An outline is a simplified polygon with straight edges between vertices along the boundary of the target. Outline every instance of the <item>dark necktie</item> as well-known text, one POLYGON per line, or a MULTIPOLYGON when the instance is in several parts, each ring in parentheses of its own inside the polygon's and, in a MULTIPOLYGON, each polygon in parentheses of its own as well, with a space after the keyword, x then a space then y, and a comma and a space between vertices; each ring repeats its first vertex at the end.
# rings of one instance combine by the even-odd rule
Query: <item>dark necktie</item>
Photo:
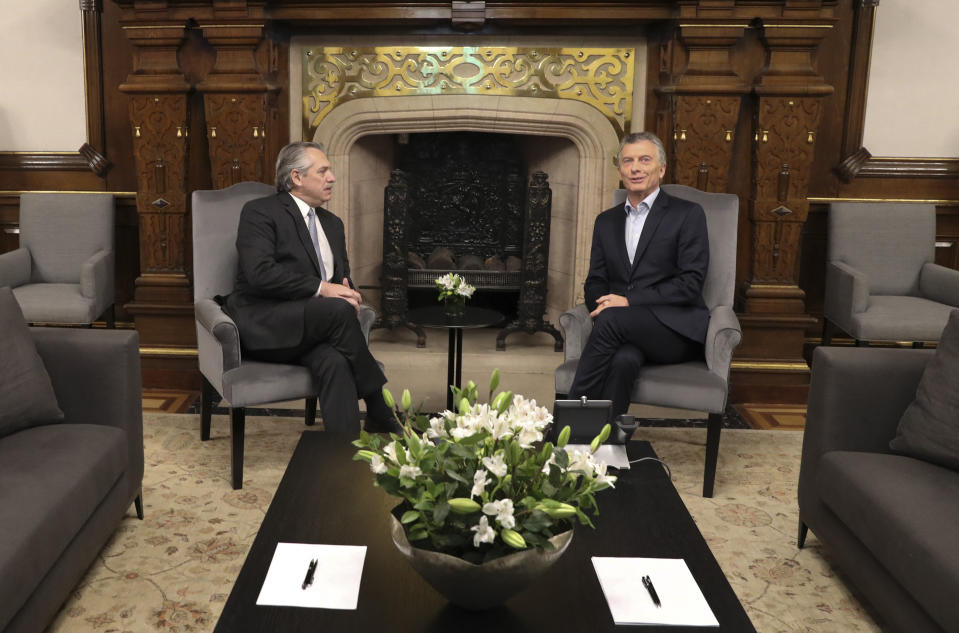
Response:
POLYGON ((328 280, 319 243, 318 232, 316 224, 316 216, 312 206, 309 210, 307 218, 308 229, 317 257, 321 274, 321 278, 324 282, 328 280))

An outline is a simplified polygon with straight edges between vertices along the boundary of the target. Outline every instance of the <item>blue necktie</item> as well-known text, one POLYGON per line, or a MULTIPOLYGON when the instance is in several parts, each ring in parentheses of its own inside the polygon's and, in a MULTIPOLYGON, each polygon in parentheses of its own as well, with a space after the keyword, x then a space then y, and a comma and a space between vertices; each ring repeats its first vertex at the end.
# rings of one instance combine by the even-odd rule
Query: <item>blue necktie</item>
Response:
POLYGON ((321 274, 321 278, 324 282, 328 280, 327 274, 324 265, 318 237, 318 231, 316 225, 316 216, 312 206, 309 210, 307 218, 308 229, 317 257, 321 274))
POLYGON ((641 232, 639 221, 642 213, 649 207, 645 202, 642 202, 637 209, 629 213, 627 220, 626 241, 628 254, 630 262, 633 262, 638 245, 641 232))

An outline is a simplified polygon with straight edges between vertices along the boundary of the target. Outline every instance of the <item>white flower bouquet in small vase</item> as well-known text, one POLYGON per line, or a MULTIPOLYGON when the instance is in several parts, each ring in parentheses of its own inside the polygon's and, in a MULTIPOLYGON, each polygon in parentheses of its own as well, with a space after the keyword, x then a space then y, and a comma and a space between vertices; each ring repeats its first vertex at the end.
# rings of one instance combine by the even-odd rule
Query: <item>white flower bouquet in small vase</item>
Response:
POLYGON ((595 459, 594 453, 611 432, 607 424, 588 449, 568 451, 569 428, 565 428, 555 444, 542 441, 553 416, 543 407, 509 391, 497 391, 499 371, 493 371, 487 403, 479 403, 476 386, 471 380, 464 389, 452 388, 458 411, 445 411, 431 418, 413 411, 409 390, 404 390, 399 404, 385 388, 384 397, 403 427, 403 433, 386 436, 361 433, 355 458, 368 462, 379 487, 402 500, 392 516, 394 542, 419 573, 454 604, 479 610, 501 603, 548 568, 568 546, 575 522, 593 527, 590 515, 599 514, 594 494, 613 485, 616 478, 607 474, 605 464, 595 459))
POLYGON ((472 297, 475 287, 467 283, 463 277, 454 273, 448 273, 435 279, 435 283, 439 291, 438 301, 443 301, 446 315, 453 319, 464 315, 466 300, 472 297))

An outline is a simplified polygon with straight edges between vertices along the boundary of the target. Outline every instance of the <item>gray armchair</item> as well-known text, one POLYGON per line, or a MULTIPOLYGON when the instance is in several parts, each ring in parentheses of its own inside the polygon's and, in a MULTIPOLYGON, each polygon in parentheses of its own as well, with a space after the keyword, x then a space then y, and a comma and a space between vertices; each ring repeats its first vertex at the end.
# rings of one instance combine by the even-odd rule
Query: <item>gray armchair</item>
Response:
MULTIPOLYGON (((733 351, 741 341, 741 328, 732 307, 734 294, 738 213, 738 197, 732 194, 707 193, 681 185, 663 185, 663 189, 671 195, 699 203, 706 213, 710 247, 710 263, 703 289, 703 298, 711 314, 705 346, 705 360, 671 365, 648 365, 643 367, 633 389, 631 401, 635 403, 696 410, 708 412, 708 421, 703 496, 712 497, 723 413, 727 402, 729 372, 733 351)), ((565 359, 555 372, 555 386, 558 398, 569 393, 580 356, 592 329, 592 320, 585 305, 581 304, 560 316, 560 324, 566 336, 565 359)))
POLYGON ((23 193, 20 198, 20 248, 0 256, 0 286, 10 286, 26 320, 31 323, 51 323, 71 325, 89 325, 102 315, 110 328, 114 326, 114 198, 112 194, 90 193, 23 193))
MULTIPOLYGON (((201 398, 201 441, 210 439, 211 419, 214 398, 218 393, 230 408, 232 443, 232 485, 235 490, 242 487, 243 454, 245 427, 245 407, 302 398, 306 399, 305 424, 314 425, 317 407, 317 392, 310 373, 304 366, 243 360, 237 326, 213 298, 218 295, 227 296, 233 289, 237 272, 236 234, 242 208, 247 201, 275 193, 274 187, 259 182, 243 182, 221 190, 195 191, 192 195, 192 220, 194 263, 194 294, 199 366, 203 379, 201 398)), ((359 316, 363 331, 367 338, 376 315, 372 308, 364 305, 359 316)))
POLYGON ((938 341, 948 319, 949 312, 959 306, 959 271, 934 264, 935 234, 935 206, 930 204, 874 203, 832 203, 829 212, 823 335, 823 345, 829 345, 837 327, 851 336, 859 346, 872 341, 912 341, 918 347, 925 341, 938 341))

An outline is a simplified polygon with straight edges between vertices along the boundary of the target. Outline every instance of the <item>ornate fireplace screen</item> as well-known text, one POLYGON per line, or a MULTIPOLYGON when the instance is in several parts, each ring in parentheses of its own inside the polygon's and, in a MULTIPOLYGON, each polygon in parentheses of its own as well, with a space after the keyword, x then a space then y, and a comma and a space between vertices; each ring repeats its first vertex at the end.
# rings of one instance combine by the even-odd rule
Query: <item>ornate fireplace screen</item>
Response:
POLYGON ((385 192, 382 282, 381 328, 408 327, 417 333, 419 347, 425 346, 425 332, 407 321, 410 288, 435 288, 434 279, 448 272, 459 273, 481 293, 485 290, 518 290, 517 317, 497 337, 497 350, 505 350, 505 338, 514 331, 547 332, 555 337, 555 350, 562 351, 563 339, 557 330, 545 320, 551 196, 546 173, 535 171, 527 187, 521 155, 512 136, 460 132, 410 135, 408 143, 399 146, 396 164, 385 192))

